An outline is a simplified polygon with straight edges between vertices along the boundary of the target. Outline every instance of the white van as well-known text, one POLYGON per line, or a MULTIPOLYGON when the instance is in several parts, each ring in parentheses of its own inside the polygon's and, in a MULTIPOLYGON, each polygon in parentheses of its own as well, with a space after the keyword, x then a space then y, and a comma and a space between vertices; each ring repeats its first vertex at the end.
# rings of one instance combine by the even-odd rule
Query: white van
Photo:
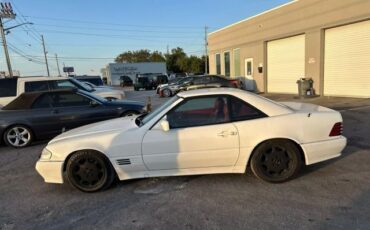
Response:
POLYGON ((0 108, 6 105, 17 97, 24 92, 45 91, 57 89, 73 88, 77 88, 97 95, 111 100, 116 99, 120 100, 125 98, 125 94, 123 90, 118 90, 107 88, 93 88, 75 79, 66 77, 15 77, 13 78, 8 78, 0 79, 0 108))

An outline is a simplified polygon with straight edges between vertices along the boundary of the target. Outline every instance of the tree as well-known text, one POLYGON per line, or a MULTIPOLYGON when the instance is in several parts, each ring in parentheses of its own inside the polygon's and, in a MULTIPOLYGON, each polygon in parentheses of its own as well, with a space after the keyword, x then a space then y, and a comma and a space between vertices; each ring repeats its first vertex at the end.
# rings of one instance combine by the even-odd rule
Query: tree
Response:
POLYGON ((164 57, 161 52, 157 51, 152 52, 149 50, 145 49, 141 49, 141 50, 134 51, 130 51, 124 52, 120 54, 116 57, 115 62, 125 62, 129 63, 146 62, 164 62, 166 61, 164 57))
POLYGON ((187 57, 186 53, 184 52, 182 48, 178 47, 173 49, 172 49, 170 54, 165 55, 166 59, 166 61, 167 69, 172 72, 184 72, 183 63, 187 57))
POLYGON ((200 57, 192 55, 188 57, 182 48, 179 47, 172 49, 170 53, 165 55, 158 51, 151 51, 147 49, 143 49, 135 51, 127 51, 120 54, 116 57, 115 62, 125 62, 129 63, 142 62, 166 62, 167 68, 168 71, 176 73, 184 72, 191 73, 197 73, 204 72, 205 62, 205 56, 200 57))

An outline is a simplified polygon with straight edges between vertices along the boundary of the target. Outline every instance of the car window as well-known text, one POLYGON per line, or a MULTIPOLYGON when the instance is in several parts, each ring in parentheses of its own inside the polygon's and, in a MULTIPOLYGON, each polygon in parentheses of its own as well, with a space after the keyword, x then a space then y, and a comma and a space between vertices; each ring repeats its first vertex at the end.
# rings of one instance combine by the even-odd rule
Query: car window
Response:
POLYGON ((222 78, 220 77, 215 76, 211 77, 211 82, 214 83, 219 83, 223 84, 228 83, 228 80, 222 78))
POLYGON ((77 88, 76 85, 74 85, 71 81, 67 80, 56 80, 52 81, 49 81, 50 87, 53 89, 64 89, 77 88))
POLYGON ((195 77, 193 81, 194 85, 200 84, 204 84, 205 82, 205 81, 204 77, 196 77, 196 79, 195 77))
POLYGON ((200 97, 191 99, 188 99, 172 110, 167 114, 167 119, 169 123, 171 128, 177 128, 198 126, 216 124, 228 122, 230 121, 227 102, 227 96, 217 96, 204 97, 200 97))
POLYGON ((42 95, 37 99, 35 101, 32 106, 32 109, 49 108, 51 107, 51 99, 49 95, 48 94, 44 94, 42 95))
POLYGON ((4 79, 0 79, 0 97, 9 97, 16 96, 17 94, 17 78, 6 78, 4 79))
POLYGON ((25 92, 34 92, 43 91, 47 91, 49 90, 48 81, 33 81, 29 82, 25 82, 25 92))
POLYGON ((81 106, 85 106, 90 105, 91 99, 88 98, 75 93, 64 92, 62 93, 53 93, 50 95, 52 100, 52 106, 55 107, 68 107, 81 106))
POLYGON ((266 115, 262 113, 262 112, 238 98, 231 96, 229 97, 230 111, 231 118, 233 121, 237 121, 246 120, 258 118, 266 116, 266 115))

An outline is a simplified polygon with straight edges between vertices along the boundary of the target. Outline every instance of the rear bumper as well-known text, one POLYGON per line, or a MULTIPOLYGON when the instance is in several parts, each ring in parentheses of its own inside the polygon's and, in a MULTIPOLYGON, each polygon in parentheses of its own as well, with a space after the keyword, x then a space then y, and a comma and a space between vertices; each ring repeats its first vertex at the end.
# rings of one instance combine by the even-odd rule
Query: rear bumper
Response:
POLYGON ((303 150, 305 154, 305 159, 306 165, 308 165, 316 163, 340 156, 342 151, 345 147, 347 143, 347 139, 343 136, 334 139, 323 141, 304 144, 301 145, 303 150))
POLYGON ((58 162, 42 161, 38 161, 36 164, 36 169, 38 173, 42 176, 45 182, 50 183, 63 183, 63 162, 58 162))

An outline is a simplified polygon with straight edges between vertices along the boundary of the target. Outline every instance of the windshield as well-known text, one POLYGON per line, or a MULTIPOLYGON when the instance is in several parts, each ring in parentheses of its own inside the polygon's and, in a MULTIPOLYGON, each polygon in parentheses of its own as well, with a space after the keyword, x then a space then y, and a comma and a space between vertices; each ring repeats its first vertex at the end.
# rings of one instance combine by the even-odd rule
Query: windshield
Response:
POLYGON ((77 80, 72 78, 70 78, 70 81, 77 86, 77 88, 84 90, 88 92, 92 92, 95 91, 92 87, 77 80))
POLYGON ((140 118, 140 125, 138 126, 141 126, 145 124, 151 120, 159 114, 169 106, 173 103, 179 99, 179 97, 177 96, 175 96, 169 100, 156 109, 145 116, 143 117, 138 117, 139 120, 140 118))

